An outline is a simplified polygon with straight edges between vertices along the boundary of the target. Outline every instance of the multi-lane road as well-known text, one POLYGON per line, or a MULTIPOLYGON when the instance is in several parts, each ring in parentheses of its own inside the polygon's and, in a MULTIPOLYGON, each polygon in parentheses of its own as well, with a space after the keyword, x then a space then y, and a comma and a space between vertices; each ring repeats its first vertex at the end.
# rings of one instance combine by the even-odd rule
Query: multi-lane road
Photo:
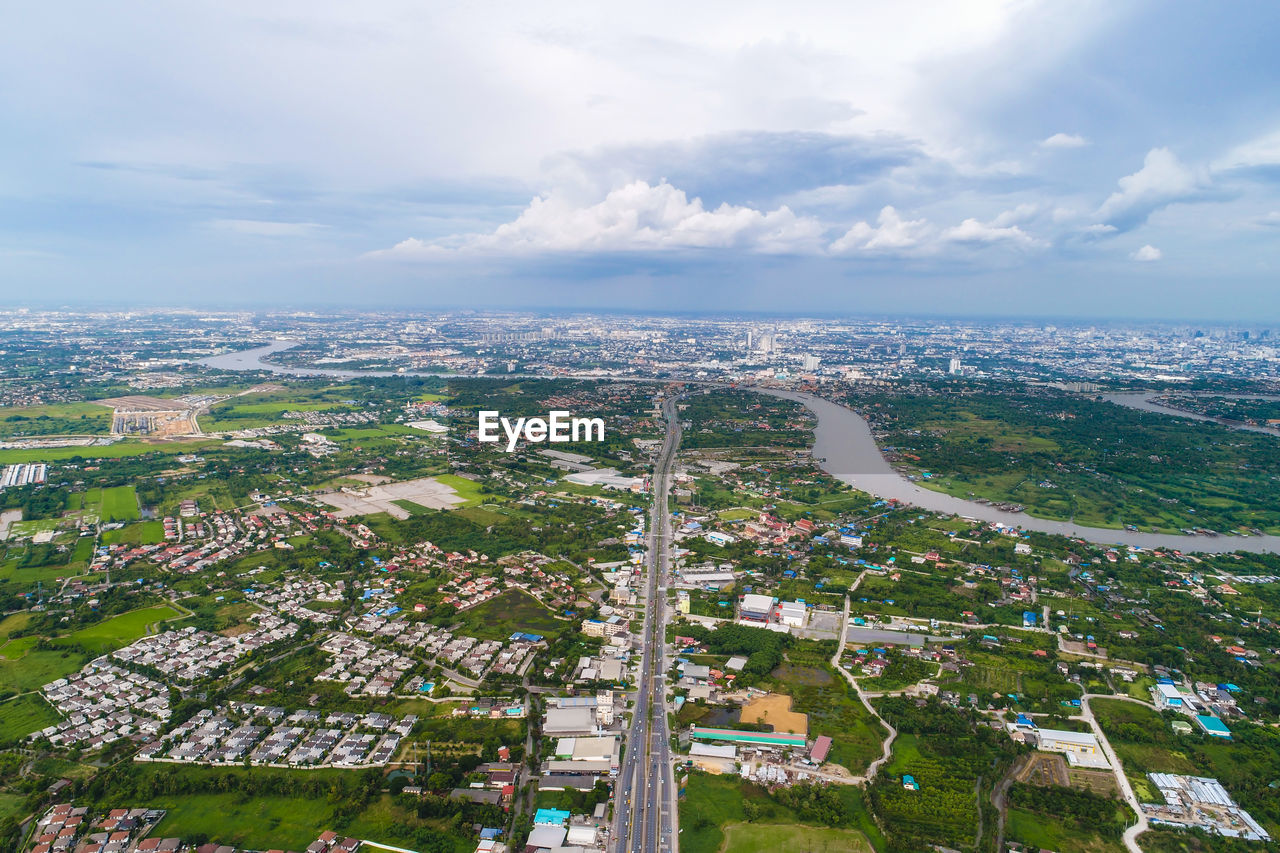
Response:
POLYGON ((666 673, 669 663, 665 639, 666 593, 670 570, 671 520, 669 501, 671 472, 681 435, 676 399, 672 398, 662 404, 668 428, 652 474, 653 503, 649 527, 645 585, 646 594, 642 657, 633 716, 627 736, 624 757, 615 788, 615 824, 613 849, 618 853, 678 853, 677 805, 666 704, 666 673))

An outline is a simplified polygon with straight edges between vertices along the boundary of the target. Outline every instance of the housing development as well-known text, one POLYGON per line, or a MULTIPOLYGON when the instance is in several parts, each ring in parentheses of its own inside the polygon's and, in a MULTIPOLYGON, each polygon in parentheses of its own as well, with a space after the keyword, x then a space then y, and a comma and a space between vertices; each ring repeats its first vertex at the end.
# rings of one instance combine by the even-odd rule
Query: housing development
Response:
POLYGON ((116 315, 23 314, 3 316, 5 394, 0 646, 0 838, 22 853, 132 853, 136 851, 747 851, 763 839, 782 850, 1267 850, 1280 832, 1280 665, 1279 508, 1267 483, 1280 475, 1277 360, 1265 329, 917 327, 910 323, 531 316, 329 317, 210 315, 199 322, 158 314, 127 338, 116 315), (551 447, 538 435, 482 441, 482 410, 525 422, 555 410, 601 419, 605 430, 551 447), (121 399, 139 411, 186 411, 182 431, 120 419, 121 399))

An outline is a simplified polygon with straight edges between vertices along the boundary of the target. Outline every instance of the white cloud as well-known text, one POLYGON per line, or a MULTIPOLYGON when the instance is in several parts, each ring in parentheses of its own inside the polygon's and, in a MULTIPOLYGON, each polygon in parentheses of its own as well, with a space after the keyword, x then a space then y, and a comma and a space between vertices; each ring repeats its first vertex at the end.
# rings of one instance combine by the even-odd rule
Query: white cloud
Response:
POLYGON ((880 211, 875 227, 864 220, 854 224, 846 233, 831 244, 830 251, 836 254, 860 252, 903 252, 920 247, 933 230, 926 219, 904 220, 894 207, 886 206, 880 211))
POLYGON ((689 199, 683 191, 665 182, 653 185, 637 180, 608 193, 600 203, 583 205, 555 192, 535 199, 514 221, 499 226, 492 233, 460 235, 428 243, 413 237, 374 255, 419 256, 455 251, 530 252, 603 252, 693 249, 734 249, 766 253, 814 252, 820 250, 825 226, 813 217, 799 216, 785 205, 769 212, 725 203, 709 211, 698 198, 689 199))
POLYGON ((1269 228, 1280 228, 1280 211, 1273 211, 1254 220, 1258 225, 1269 228))
POLYGON ((325 228, 323 224, 308 222, 285 222, 243 219, 223 219, 210 222, 210 227, 245 235, 269 237, 284 237, 307 236, 325 228))
POLYGON ((1280 165, 1280 129, 1233 148, 1213 164, 1214 170, 1223 170, 1280 165))
POLYGON ((1143 262, 1152 262, 1161 260, 1163 254, 1161 250, 1147 243, 1131 254, 1131 258, 1136 261, 1143 262))
POLYGON ((967 218, 958 225, 947 229, 941 236, 944 241, 956 243, 983 244, 1005 243, 1025 247, 1039 246, 1041 242, 1032 237, 1016 225, 1002 226, 998 224, 999 218, 990 223, 984 223, 974 218, 967 218))
POLYGON ((1099 208, 1098 216, 1102 221, 1122 228, 1135 226, 1145 220, 1154 210, 1176 201, 1194 198, 1208 186, 1207 174, 1184 165, 1168 148, 1156 148, 1149 151, 1140 170, 1119 180, 1120 190, 1112 194, 1099 208))
POLYGON ((1084 147, 1090 144, 1088 139, 1080 135, 1059 132, 1041 141, 1040 146, 1044 148, 1059 149, 1066 149, 1084 147))

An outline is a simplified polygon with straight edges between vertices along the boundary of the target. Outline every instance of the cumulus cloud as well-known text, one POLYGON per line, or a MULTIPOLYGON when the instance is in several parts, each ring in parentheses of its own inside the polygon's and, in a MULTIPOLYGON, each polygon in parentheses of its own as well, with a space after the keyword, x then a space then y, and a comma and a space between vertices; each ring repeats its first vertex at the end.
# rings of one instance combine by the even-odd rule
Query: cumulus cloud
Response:
POLYGON ((1090 144, 1088 139, 1080 135, 1059 132, 1041 141, 1039 145, 1043 148, 1056 149, 1066 149, 1084 147, 1090 144))
POLYGON ((861 252, 877 252, 900 253, 921 247, 933 230, 926 219, 904 220, 893 206, 886 206, 880 211, 875 227, 865 221, 857 222, 843 235, 831 244, 830 251, 835 254, 847 254, 861 252))
POLYGON ((798 215, 785 206, 769 211, 724 203, 713 209, 706 209, 701 200, 663 181, 654 185, 638 180, 608 193, 601 202, 583 205, 557 193, 535 198, 514 221, 498 226, 492 233, 463 235, 432 242, 411 238, 375 255, 411 257, 454 252, 481 251, 508 252, 611 252, 695 249, 733 249, 766 253, 793 253, 819 251, 826 228, 818 219, 798 215))
POLYGON ((1132 259, 1139 262, 1152 262, 1161 260, 1163 254, 1161 250, 1149 244, 1142 246, 1131 254, 1132 259))
POLYGON ((286 222, 244 219, 220 219, 208 223, 212 228, 250 236, 275 237, 291 237, 308 236, 326 227, 318 223, 308 222, 286 222))
POLYGON ((1039 242, 1016 225, 998 225, 998 218, 989 223, 982 222, 975 218, 968 218, 956 226, 946 229, 941 236, 943 240, 954 243, 985 244, 1004 243, 1024 247, 1039 246, 1039 242))
POLYGON ((1193 200, 1205 194, 1209 184, 1207 173, 1185 166, 1169 148, 1156 148, 1149 151, 1140 170, 1119 180, 1120 189, 1107 198, 1098 211, 1098 217, 1102 222, 1116 226, 1119 230, 1128 230, 1142 223, 1156 210, 1174 202, 1193 200))

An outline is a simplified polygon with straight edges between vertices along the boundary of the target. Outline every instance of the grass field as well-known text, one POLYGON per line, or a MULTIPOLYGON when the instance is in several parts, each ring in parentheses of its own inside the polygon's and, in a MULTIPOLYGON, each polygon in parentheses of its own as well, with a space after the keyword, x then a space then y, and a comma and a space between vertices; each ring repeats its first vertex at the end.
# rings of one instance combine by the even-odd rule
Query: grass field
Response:
POLYGON ((1018 841, 1033 848, 1054 850, 1058 853, 1120 853, 1126 848, 1117 840, 1108 839, 1096 834, 1065 826, 1059 821, 1052 820, 1028 811, 1015 808, 1009 808, 1006 821, 1006 839, 1018 841))
POLYGON ((470 479, 450 474, 437 475, 436 480, 454 489, 458 496, 464 499, 464 503, 456 505, 460 507, 470 507, 482 503, 484 498, 480 491, 480 483, 470 479))
POLYGON ((556 619, 540 602, 521 590, 510 589, 484 603, 462 613, 461 617, 468 627, 468 633, 480 639, 498 639, 510 636, 513 632, 522 631, 537 634, 549 634, 564 629, 569 623, 556 619))
POLYGON ((406 499, 397 499, 390 502, 403 509, 411 515, 422 515, 434 513, 438 511, 406 499))
POLYGON ((254 849, 284 848, 304 851, 332 821, 332 806, 323 800, 273 796, 256 796, 251 799, 235 793, 212 793, 156 798, 143 805, 167 809, 166 817, 152 833, 156 837, 174 836, 185 837, 201 835, 225 844, 254 849))
POLYGON ((0 742, 18 739, 38 730, 59 722, 60 717, 41 696, 34 694, 25 694, 0 704, 0 742))
MULTIPOLYGON (((680 846, 683 853, 776 853, 795 851, 855 851, 871 853, 873 846, 866 835, 856 830, 810 826, 797 823, 795 814, 775 801, 765 789, 732 776, 715 776, 692 772, 684 783, 685 792, 679 807, 680 827, 680 846), (748 801, 757 807, 759 815, 756 823, 746 823, 744 805, 748 801)), ((884 840, 867 811, 860 790, 838 786, 845 813, 851 825, 872 831, 880 850, 884 847, 884 840)))
POLYGON ((0 793, 0 820, 10 817, 20 818, 25 815, 26 811, 24 804, 27 798, 20 794, 0 793))
POLYGON ((181 614, 171 606, 164 604, 122 613, 98 623, 71 633, 64 639, 98 653, 104 653, 129 644, 145 635, 149 626, 180 616, 181 614))
POLYGON ((107 488, 101 490, 100 516, 103 521, 111 522, 120 521, 133 521, 139 519, 139 510, 137 497, 134 485, 107 488))
POLYGON ((142 521, 119 529, 104 531, 101 536, 102 544, 130 544, 134 545, 157 544, 164 542, 164 532, 163 521, 142 521))
POLYGON ((860 832, 849 830, 791 824, 757 824, 739 823, 726 826, 724 830, 726 841, 723 848, 724 853, 776 853, 780 851, 821 851, 825 853, 872 853, 872 846, 860 832))
POLYGON ((112 419, 112 409, 93 403, 66 403, 27 407, 0 407, 0 439, 16 436, 71 435, 96 435, 110 433, 112 419))
POLYGON ((76 458, 89 459, 111 459, 142 455, 150 453, 171 454, 185 454, 219 445, 221 441, 206 439, 197 439, 189 441, 168 441, 153 443, 126 439, 109 445, 101 446, 82 446, 0 450, 0 464, 14 464, 28 462, 54 462, 76 458))
POLYGON ((45 684, 74 672, 80 668, 86 660, 85 656, 71 651, 43 650, 32 650, 14 660, 0 659, 0 690, 23 692, 37 690, 45 684))

